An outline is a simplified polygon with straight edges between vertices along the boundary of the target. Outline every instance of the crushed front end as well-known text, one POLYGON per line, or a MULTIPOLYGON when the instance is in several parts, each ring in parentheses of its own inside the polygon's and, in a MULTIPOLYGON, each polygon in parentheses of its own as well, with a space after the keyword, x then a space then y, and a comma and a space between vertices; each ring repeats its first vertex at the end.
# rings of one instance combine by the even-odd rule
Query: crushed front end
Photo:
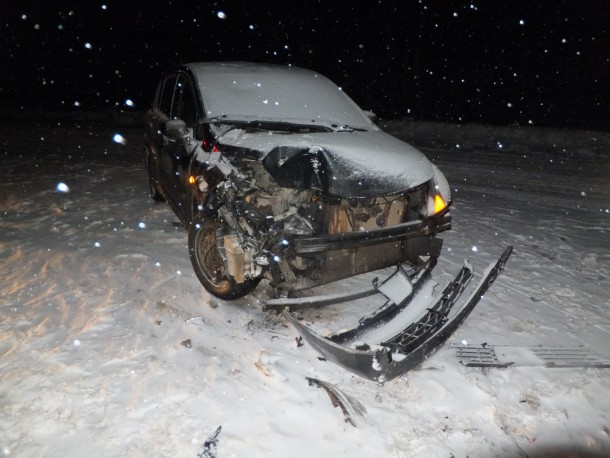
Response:
MULTIPOLYGON (((435 295, 431 273, 441 252, 442 242, 436 235, 451 228, 449 187, 441 172, 430 163, 431 177, 405 190, 387 193, 372 189, 360 190, 358 186, 332 183, 334 159, 316 147, 296 152, 290 148, 281 154, 267 153, 262 159, 246 150, 233 150, 225 144, 203 155, 197 166, 203 171, 195 179, 201 195, 200 212, 203 221, 216 220, 215 245, 219 260, 215 268, 219 278, 226 277, 236 285, 247 285, 265 277, 278 293, 279 298, 267 301, 267 308, 281 309, 308 342, 328 359, 365 378, 382 382, 397 377, 419 363, 444 342, 467 317, 503 268, 512 250, 508 248, 494 265, 490 266, 467 299, 458 306, 458 300, 474 276, 472 267, 467 263, 439 295, 435 295), (395 273, 384 281, 373 285, 373 291, 387 298, 386 304, 371 314, 361 318, 355 329, 325 338, 301 322, 291 309, 303 306, 342 301, 340 297, 302 300, 289 297, 294 292, 391 266, 397 266, 395 273)), ((344 299, 364 296, 372 292, 349 294, 344 299)))
POLYGON ((209 168, 212 162, 224 173, 216 173, 216 182, 205 183, 204 189, 212 189, 211 196, 205 196, 208 214, 218 213, 224 223, 218 233, 217 242, 225 267, 225 273, 238 283, 254 278, 267 278, 272 286, 283 293, 309 288, 366 272, 407 262, 412 265, 420 265, 424 258, 439 256, 443 242, 435 235, 450 228, 451 217, 444 200, 441 208, 434 204, 439 186, 434 179, 404 191, 387 195, 367 197, 345 197, 329 196, 319 184, 309 182, 307 186, 281 187, 259 160, 245 157, 228 159, 218 153, 211 154, 205 165, 209 168))

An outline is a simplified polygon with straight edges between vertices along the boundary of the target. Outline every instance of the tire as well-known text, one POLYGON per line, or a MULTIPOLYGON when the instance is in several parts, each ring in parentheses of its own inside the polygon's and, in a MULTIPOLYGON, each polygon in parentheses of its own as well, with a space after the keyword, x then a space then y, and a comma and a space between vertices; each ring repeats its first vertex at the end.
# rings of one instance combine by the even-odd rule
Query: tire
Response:
POLYGON ((158 186, 158 165, 156 155, 147 148, 146 161, 146 166, 148 174, 149 190, 150 195, 152 199, 156 202, 165 202, 165 198, 163 196, 159 191, 158 186))
POLYGON ((204 219, 200 218, 194 221, 189 228, 188 241, 190 258, 195 272, 199 280, 208 292, 221 299, 232 300, 242 297, 254 290, 259 283, 259 279, 246 279, 243 283, 239 284, 225 274, 224 264, 216 243, 216 233, 223 223, 217 221, 214 215, 204 219))

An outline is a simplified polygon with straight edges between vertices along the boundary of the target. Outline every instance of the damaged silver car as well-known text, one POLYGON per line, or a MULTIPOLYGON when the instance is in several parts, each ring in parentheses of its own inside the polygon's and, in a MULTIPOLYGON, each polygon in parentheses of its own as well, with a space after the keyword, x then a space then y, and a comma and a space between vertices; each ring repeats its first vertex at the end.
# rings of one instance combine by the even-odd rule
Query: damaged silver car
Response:
POLYGON ((151 195, 156 201, 166 200, 189 231, 188 241, 191 260, 198 279, 211 294, 223 299, 235 299, 250 293, 263 278, 276 290, 276 297, 265 300, 265 307, 281 310, 303 336, 322 356, 367 379, 382 381, 397 377, 416 365, 439 347, 468 316, 503 268, 513 249, 509 246, 495 263, 489 266, 469 297, 459 307, 456 302, 473 277, 473 267, 466 261, 456 277, 437 295, 432 294, 437 283, 430 278, 443 244, 436 235, 450 228, 451 191, 443 174, 417 149, 381 131, 372 120, 373 114, 362 111, 340 88, 318 73, 294 67, 246 63, 195 63, 182 66, 162 79, 146 121, 146 153, 151 195), (359 320, 353 329, 323 337, 302 322, 294 312, 300 308, 345 302, 377 294, 386 301, 359 320), (298 297, 297 291, 394 265, 394 274, 361 290, 325 296, 298 297))
POLYGON ((157 200, 166 200, 189 231, 189 248, 194 270, 206 290, 222 299, 236 299, 252 291, 263 277, 282 294, 405 262, 418 265, 423 257, 438 256, 443 242, 435 235, 450 228, 450 187, 440 170, 415 148, 381 131, 373 122, 371 113, 364 112, 337 86, 319 73, 295 67, 245 63, 195 63, 182 66, 162 79, 146 121, 146 145, 151 194, 157 200))

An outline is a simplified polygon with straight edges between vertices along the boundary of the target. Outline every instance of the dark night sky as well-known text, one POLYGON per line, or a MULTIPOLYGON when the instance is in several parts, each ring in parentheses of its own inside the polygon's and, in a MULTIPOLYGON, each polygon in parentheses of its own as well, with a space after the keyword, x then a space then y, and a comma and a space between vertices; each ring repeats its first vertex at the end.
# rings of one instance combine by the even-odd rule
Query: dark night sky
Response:
POLYGON ((247 60, 296 65, 320 71, 345 89, 361 106, 387 118, 410 117, 427 120, 567 127, 610 130, 610 4, 607 0, 511 1, 457 1, 443 0, 399 1, 248 1, 242 0, 181 2, 90 0, 77 2, 55 1, 21 1, 3 5, 0 34, 0 102, 2 108, 57 110, 147 109, 159 77, 178 63, 192 61, 225 60, 247 60), (124 106, 127 99, 133 100, 134 108, 124 106))

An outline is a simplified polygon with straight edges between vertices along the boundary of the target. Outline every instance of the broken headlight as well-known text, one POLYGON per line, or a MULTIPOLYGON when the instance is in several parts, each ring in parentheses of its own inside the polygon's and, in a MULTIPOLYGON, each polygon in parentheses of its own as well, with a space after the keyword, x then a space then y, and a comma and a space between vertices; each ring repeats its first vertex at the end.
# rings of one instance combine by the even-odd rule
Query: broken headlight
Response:
POLYGON ((430 182, 425 216, 431 216, 443 212, 450 205, 451 199, 451 191, 447 180, 444 175, 436 165, 432 164, 433 171, 434 175, 432 180, 430 182))

